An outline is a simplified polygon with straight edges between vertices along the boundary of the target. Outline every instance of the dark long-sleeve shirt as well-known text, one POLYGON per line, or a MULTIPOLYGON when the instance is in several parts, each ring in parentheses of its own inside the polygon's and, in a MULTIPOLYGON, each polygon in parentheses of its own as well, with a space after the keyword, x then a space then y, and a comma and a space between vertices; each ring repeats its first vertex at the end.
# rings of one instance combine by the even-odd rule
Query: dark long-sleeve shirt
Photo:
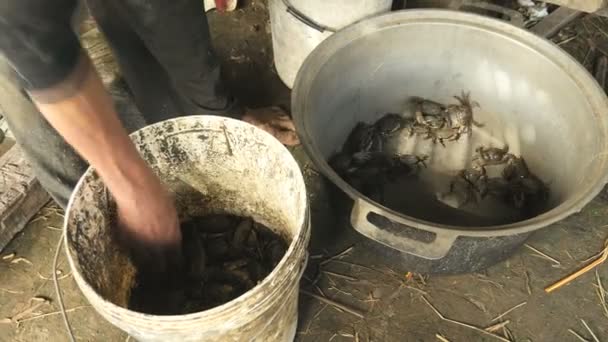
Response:
POLYGON ((0 0, 0 53, 4 55, 23 80, 25 87, 29 90, 40 90, 49 88, 65 80, 76 67, 81 53, 80 43, 71 25, 71 19, 77 4, 77 0, 0 0))

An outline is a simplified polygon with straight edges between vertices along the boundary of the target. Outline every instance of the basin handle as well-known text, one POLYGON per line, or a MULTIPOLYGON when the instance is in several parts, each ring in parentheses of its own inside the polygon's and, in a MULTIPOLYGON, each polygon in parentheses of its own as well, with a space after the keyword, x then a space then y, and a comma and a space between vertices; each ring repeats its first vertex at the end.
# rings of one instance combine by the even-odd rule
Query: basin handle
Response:
POLYGON ((457 237, 458 233, 430 231, 420 227, 413 227, 404 223, 401 219, 379 208, 373 206, 362 199, 355 199, 351 214, 351 225, 360 233, 369 238, 396 250, 427 259, 433 260, 442 258, 448 253, 457 237), (388 221, 389 225, 396 226, 391 228, 370 222, 369 217, 372 213, 382 218, 383 221, 388 221), (417 235, 418 239, 412 237, 417 235))

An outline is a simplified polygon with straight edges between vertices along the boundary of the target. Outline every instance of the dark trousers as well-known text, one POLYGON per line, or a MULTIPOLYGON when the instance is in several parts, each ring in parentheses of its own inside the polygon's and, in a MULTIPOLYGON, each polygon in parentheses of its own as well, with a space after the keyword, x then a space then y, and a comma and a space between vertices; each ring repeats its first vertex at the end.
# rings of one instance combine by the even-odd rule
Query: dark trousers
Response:
MULTIPOLYGON (((239 116, 239 111, 227 93, 220 78, 220 67, 211 49, 208 25, 201 0, 87 0, 90 11, 113 51, 122 74, 128 85, 142 118, 134 118, 134 111, 119 111, 120 118, 130 132, 143 126, 181 115, 208 114, 239 116)), ((61 206, 65 207, 76 183, 88 165, 43 118, 20 85, 19 79, 12 68, 0 56, 0 110, 7 119, 10 129, 32 165, 41 184, 61 206)))

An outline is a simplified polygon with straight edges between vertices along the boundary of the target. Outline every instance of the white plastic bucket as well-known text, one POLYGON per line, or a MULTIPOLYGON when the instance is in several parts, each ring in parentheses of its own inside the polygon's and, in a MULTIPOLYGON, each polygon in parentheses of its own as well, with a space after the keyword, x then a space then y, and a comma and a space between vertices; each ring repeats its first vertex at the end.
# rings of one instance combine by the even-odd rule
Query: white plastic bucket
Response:
POLYGON ((279 76, 290 89, 293 87, 296 75, 307 56, 317 45, 336 31, 358 20, 391 10, 392 0, 269 0, 269 7, 275 65, 279 76))
POLYGON ((306 189, 299 167, 287 149, 269 134, 244 122, 216 116, 192 116, 169 120, 141 129, 131 135, 141 154, 176 196, 176 203, 181 218, 216 213, 224 213, 251 217, 289 240, 289 247, 284 257, 272 272, 254 288, 234 300, 206 311, 184 315, 158 316, 127 310, 130 289, 134 284, 135 269, 125 252, 119 247, 113 236, 113 211, 108 193, 94 170, 89 169, 80 180, 69 202, 65 222, 67 255, 77 284, 87 299, 100 314, 113 324, 141 341, 292 341, 295 335, 299 281, 307 260, 307 246, 310 234, 306 189))

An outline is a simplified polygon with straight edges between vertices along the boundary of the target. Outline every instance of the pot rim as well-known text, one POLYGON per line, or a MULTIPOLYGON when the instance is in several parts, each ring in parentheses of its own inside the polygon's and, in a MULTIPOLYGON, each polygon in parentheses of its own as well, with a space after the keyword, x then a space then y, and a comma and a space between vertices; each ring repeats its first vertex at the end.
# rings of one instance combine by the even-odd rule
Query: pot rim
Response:
MULTIPOLYGON (((461 236, 480 237, 490 237, 529 233, 557 222, 581 210, 587 204, 601 191, 608 181, 608 98, 604 91, 586 69, 571 56, 551 42, 530 32, 503 21, 476 14, 442 9, 413 9, 391 12, 360 21, 337 32, 318 45, 307 58, 298 73, 292 95, 292 113, 297 132, 304 147, 313 162, 326 177, 353 200, 360 200, 379 209, 379 212, 388 218, 415 228, 436 233, 449 233, 461 236), (584 189, 576 198, 567 200, 551 210, 529 219, 505 225, 468 227, 439 224, 405 215, 377 203, 368 198, 352 187, 333 171, 308 133, 307 118, 307 99, 316 75, 337 51, 369 33, 400 26, 418 24, 445 24, 467 26, 488 31, 498 37, 513 40, 538 53, 569 75, 586 97, 601 132, 599 147, 606 152, 595 155, 591 162, 600 158, 595 181, 583 183, 584 189)), ((585 180, 586 174, 580 177, 585 180)))

